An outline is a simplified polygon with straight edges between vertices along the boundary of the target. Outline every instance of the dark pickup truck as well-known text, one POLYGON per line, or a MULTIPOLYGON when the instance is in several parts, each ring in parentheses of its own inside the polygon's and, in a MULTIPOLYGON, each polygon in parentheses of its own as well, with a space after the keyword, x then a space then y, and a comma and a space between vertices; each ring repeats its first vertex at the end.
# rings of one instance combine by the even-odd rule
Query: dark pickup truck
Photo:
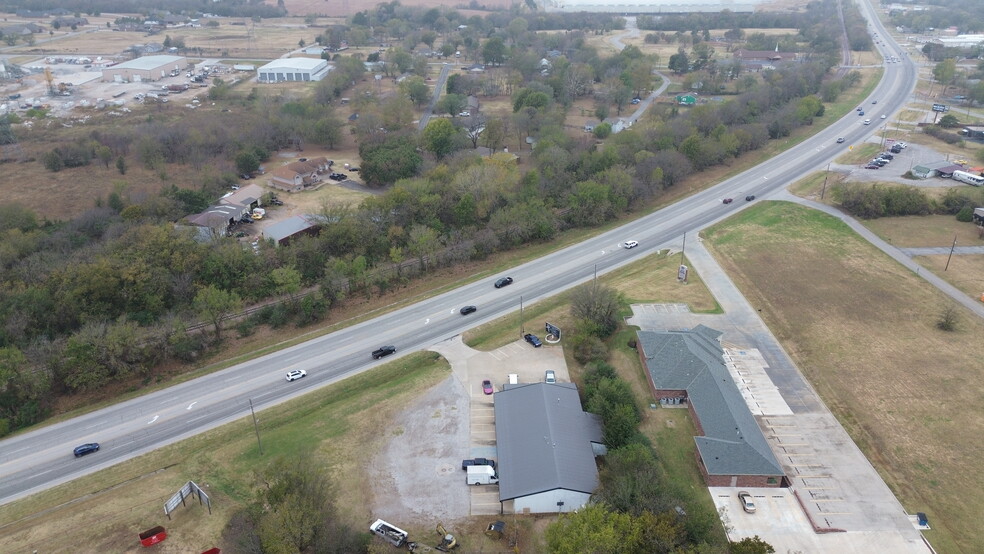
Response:
POLYGON ((464 459, 462 462, 462 470, 467 470, 467 467, 475 465, 477 466, 482 465, 488 465, 495 469, 496 465, 494 460, 483 458, 475 458, 471 459, 464 459))

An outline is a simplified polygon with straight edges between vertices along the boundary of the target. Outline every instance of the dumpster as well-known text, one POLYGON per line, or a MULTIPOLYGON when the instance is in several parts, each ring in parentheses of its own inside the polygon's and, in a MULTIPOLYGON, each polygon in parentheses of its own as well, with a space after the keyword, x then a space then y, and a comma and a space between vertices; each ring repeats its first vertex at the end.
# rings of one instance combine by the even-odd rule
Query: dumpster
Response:
POLYGON ((138 534, 143 547, 148 547, 161 542, 166 539, 167 535, 164 527, 158 526, 138 534))
POLYGON ((494 523, 490 523, 485 531, 485 535, 495 540, 501 539, 504 531, 505 526, 505 522, 501 521, 495 521, 494 523))

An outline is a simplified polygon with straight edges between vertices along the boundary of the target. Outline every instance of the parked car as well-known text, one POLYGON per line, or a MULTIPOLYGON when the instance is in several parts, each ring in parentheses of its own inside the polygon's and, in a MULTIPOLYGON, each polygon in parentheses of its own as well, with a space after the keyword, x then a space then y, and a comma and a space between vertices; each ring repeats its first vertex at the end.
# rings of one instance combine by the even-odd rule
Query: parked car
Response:
POLYGON ((97 443, 88 443, 77 446, 73 451, 76 458, 90 454, 96 452, 100 449, 100 445, 97 443))
POLYGON ((470 115, 471 115, 469 111, 462 111, 457 114, 459 118, 460 117, 470 117, 470 115))
POLYGON ((504 277, 497 280, 494 284, 494 288, 501 288, 509 285, 513 283, 513 278, 509 277, 504 277))
POLYGON ((489 395, 493 394, 494 390, 493 386, 490 380, 483 380, 482 383, 483 394, 489 395))
POLYGON ((880 167, 883 167, 889 163, 889 161, 878 158, 873 160, 872 161, 872 162, 880 167))
POLYGON ((623 243, 623 247, 626 249, 630 249, 634 248, 640 244, 636 241, 634 240, 630 240, 623 243))
POLYGON ((723 204, 729 204, 733 202, 733 198, 727 197, 722 200, 723 204))
POLYGON ((349 177, 345 174, 341 173, 331 173, 330 175, 329 173, 329 178, 333 180, 340 181, 346 180, 349 177))
POLYGON ((866 169, 880 169, 880 166, 876 164, 870 163, 866 165, 863 167, 866 169))
POLYGON ((752 495, 746 491, 738 491, 738 497, 744 511, 748 513, 756 513, 756 508, 753 499, 752 495))
POLYGON ((555 371, 553 370, 546 370, 545 373, 545 378, 543 382, 553 384, 551 383, 556 383, 556 378, 555 371))
POLYGON ((540 339, 535 335, 530 333, 524 334, 524 339, 534 347, 541 347, 542 345, 540 339))
POLYGON ((747 195, 745 198, 746 201, 752 201, 757 197, 754 195, 747 195))
POLYGON ((477 311, 477 307, 473 305, 469 305, 463 307, 459 310, 461 315, 467 315, 473 313, 477 311))
POLYGON ((631 100, 631 104, 636 105, 640 103, 641 103, 641 99, 637 97, 631 100))
POLYGON ((894 155, 890 153, 886 152, 882 152, 879 157, 885 159, 892 160, 894 159, 894 155))
POLYGON ((836 143, 840 144, 845 142, 845 140, 843 137, 839 137, 836 139, 836 143))
POLYGON ((372 352, 372 359, 378 359, 390 355, 396 352, 395 346, 387 345, 389 346, 383 346, 377 349, 372 352))
POLYGON ((286 380, 289 382, 300 379, 306 376, 306 372, 303 370, 291 370, 286 375, 286 380))

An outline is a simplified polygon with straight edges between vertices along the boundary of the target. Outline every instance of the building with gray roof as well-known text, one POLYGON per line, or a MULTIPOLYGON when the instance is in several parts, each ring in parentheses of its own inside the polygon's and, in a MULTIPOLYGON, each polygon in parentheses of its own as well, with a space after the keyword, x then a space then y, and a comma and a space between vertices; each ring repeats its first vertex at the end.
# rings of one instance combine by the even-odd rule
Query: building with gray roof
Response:
POLYGON ((544 513, 567 512, 583 507, 599 484, 595 455, 604 454, 600 417, 582 411, 576 386, 570 383, 532 383, 507 386, 493 397, 498 461, 500 501, 504 511, 515 513, 544 513), (511 510, 505 505, 511 501, 511 510))
POLYGON ((319 81, 325 77, 332 68, 327 61, 319 58, 295 57, 297 58, 282 58, 274 60, 256 69, 258 81, 262 83, 271 83, 297 81, 319 81))
POLYGON ((187 58, 180 56, 162 55, 144 56, 108 67, 102 70, 103 76, 103 81, 112 82, 133 82, 156 81, 168 76, 173 71, 182 71, 188 67, 187 58))
POLYGON ((719 342, 720 332, 700 324, 692 330, 659 332, 637 331, 639 356, 647 371, 654 396, 664 404, 686 403, 698 430, 696 441, 699 468, 709 486, 777 487, 788 485, 783 468, 776 458, 741 393, 728 370, 723 357, 724 351, 719 342))
POLYGON ((282 246, 287 244, 294 238, 303 235, 316 235, 326 222, 325 217, 307 214, 305 215, 296 215, 269 226, 262 231, 264 238, 273 240, 277 246, 282 246))

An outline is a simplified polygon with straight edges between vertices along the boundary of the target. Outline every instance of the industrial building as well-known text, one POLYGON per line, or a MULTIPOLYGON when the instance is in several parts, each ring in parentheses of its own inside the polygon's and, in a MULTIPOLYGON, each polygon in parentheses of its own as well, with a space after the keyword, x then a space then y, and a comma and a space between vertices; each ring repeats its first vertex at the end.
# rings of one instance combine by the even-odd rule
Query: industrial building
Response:
POLYGON ((325 77, 332 68, 327 61, 319 58, 285 58, 275 60, 257 69, 257 78, 260 83, 270 83, 300 81, 319 81, 325 77))
POLYGON ((168 76, 177 71, 184 71, 188 65, 187 59, 181 56, 161 55, 145 56, 111 66, 102 70, 103 76, 102 80, 108 82, 133 82, 156 81, 168 76))

